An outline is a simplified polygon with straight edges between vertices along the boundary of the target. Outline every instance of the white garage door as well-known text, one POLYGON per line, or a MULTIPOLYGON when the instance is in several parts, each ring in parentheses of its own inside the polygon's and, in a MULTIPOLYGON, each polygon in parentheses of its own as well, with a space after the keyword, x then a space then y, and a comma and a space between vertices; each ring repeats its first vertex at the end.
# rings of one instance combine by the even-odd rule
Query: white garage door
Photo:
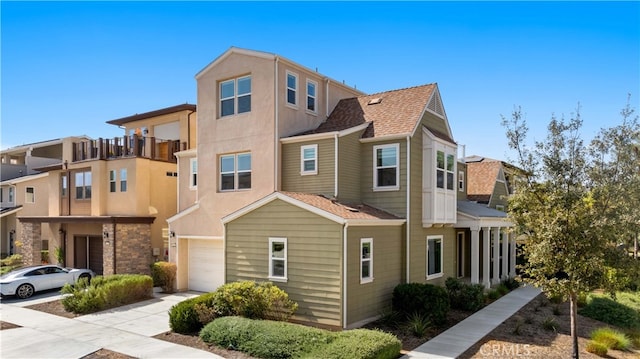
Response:
POLYGON ((188 278, 190 290, 206 292, 211 292, 224 283, 224 261, 223 240, 218 240, 188 239, 189 265, 189 273, 188 278))

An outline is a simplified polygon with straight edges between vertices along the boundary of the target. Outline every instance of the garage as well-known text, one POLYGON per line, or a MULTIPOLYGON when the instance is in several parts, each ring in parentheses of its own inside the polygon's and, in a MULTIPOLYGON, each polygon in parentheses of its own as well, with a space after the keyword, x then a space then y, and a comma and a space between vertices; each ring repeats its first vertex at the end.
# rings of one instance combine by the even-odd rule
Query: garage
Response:
POLYGON ((214 291, 218 287, 224 283, 224 249, 222 240, 198 239, 188 239, 189 264, 188 269, 188 288, 195 291, 208 292, 214 291))

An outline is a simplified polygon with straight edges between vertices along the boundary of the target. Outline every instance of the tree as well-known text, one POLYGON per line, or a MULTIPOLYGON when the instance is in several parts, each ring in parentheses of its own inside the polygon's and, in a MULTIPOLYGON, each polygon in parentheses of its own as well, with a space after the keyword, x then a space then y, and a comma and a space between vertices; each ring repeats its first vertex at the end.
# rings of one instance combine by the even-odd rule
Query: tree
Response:
POLYGON ((633 217, 626 196, 633 192, 637 195, 640 187, 623 189, 625 182, 634 175, 632 169, 636 166, 635 176, 637 177, 637 163, 626 157, 630 151, 625 146, 634 139, 625 137, 634 131, 637 140, 638 128, 637 119, 631 119, 632 111, 625 115, 622 125, 601 132, 590 147, 585 147, 580 136, 582 122, 579 108, 569 120, 559 119, 553 116, 548 126, 548 136, 542 141, 535 141, 533 148, 525 145, 528 128, 520 108, 515 110, 510 119, 503 119, 509 146, 516 151, 518 164, 525 172, 525 179, 517 184, 516 193, 509 199, 509 215, 519 232, 526 237, 523 251, 527 261, 523 267, 523 280, 542 289, 549 297, 557 297, 570 301, 571 315, 571 333, 573 345, 573 358, 579 358, 577 335, 577 298, 597 288, 618 288, 629 261, 625 260, 625 253, 617 248, 618 241, 634 226, 628 223, 639 217, 633 217), (605 152, 602 146, 608 146, 605 152))

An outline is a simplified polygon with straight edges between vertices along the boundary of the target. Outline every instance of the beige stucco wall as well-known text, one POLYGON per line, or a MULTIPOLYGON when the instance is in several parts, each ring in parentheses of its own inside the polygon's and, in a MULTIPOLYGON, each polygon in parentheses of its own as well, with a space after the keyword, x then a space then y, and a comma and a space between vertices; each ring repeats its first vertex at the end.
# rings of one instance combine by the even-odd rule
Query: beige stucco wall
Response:
MULTIPOLYGON (((156 133, 153 131, 155 126, 167 124, 175 122, 179 122, 179 138, 181 145, 180 150, 184 149, 195 148, 197 145, 197 113, 186 110, 177 112, 130 122, 123 125, 125 133, 122 135, 128 135, 137 128, 146 128, 149 132, 143 136, 150 137, 156 137, 156 133)), ((168 140, 164 138, 159 138, 156 140, 168 140)))

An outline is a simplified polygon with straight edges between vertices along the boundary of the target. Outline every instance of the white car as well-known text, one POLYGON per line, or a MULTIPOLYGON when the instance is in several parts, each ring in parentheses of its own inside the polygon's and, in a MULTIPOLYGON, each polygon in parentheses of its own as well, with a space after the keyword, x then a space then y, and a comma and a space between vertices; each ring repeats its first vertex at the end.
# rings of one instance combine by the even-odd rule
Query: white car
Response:
POLYGON ((81 269, 65 268, 55 265, 38 265, 19 268, 5 274, 0 277, 0 294, 3 296, 9 296, 14 295, 22 299, 31 297, 35 292, 62 287, 66 284, 74 284, 81 278, 86 278, 90 281, 96 274, 89 269, 81 269))

